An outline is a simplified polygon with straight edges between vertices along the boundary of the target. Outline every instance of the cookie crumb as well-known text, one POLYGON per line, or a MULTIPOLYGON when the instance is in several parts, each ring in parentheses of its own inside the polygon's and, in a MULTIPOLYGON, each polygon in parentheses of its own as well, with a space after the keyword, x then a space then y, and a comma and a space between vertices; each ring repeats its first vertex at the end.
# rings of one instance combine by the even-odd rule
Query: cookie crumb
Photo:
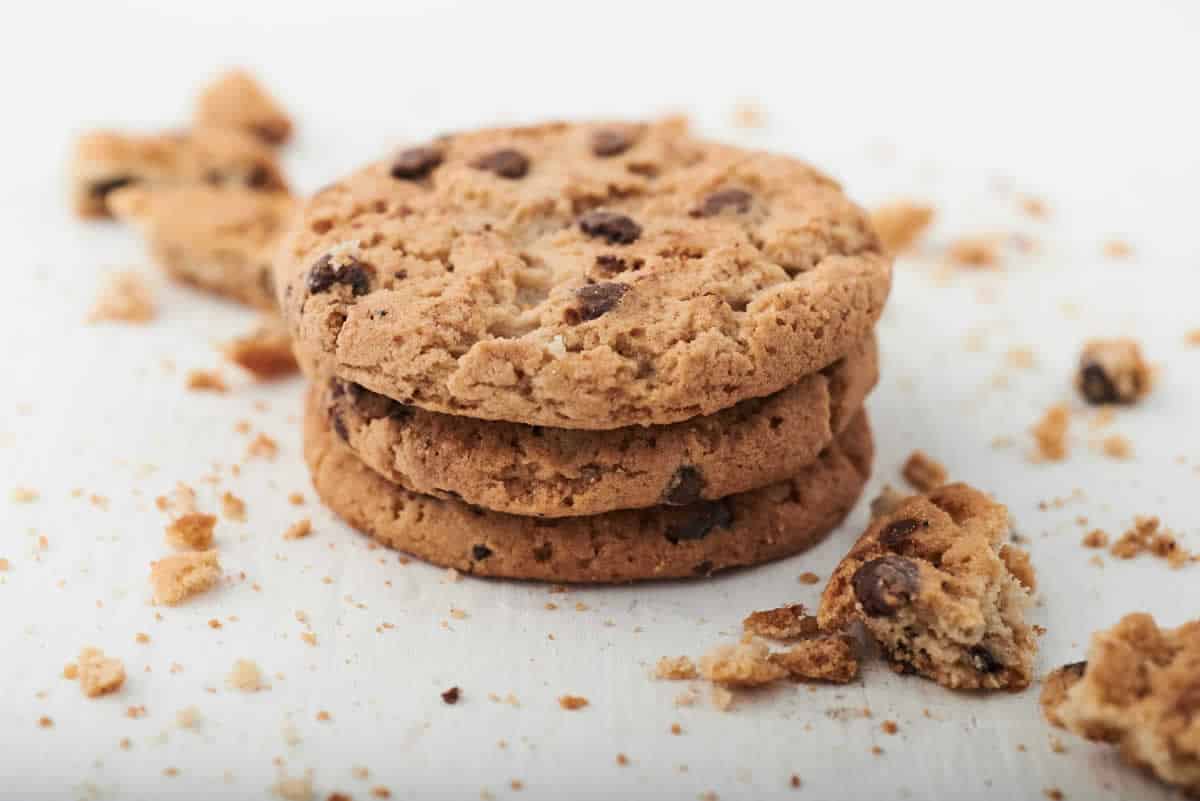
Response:
POLYGON ((899 200, 880 206, 870 213, 871 223, 878 235, 884 249, 891 253, 901 253, 909 249, 920 237, 930 225, 934 217, 934 210, 931 206, 907 200, 899 200))
POLYGON ((701 658, 699 668, 701 676, 714 683, 730 687, 756 687, 771 683, 787 675, 787 670, 770 659, 769 648, 758 640, 718 646, 701 658))
POLYGON ((41 716, 37 722, 39 727, 44 728, 51 728, 54 724, 53 719, 47 716, 41 716))
POLYGON ((789 786, 794 789, 798 789, 802 786, 802 782, 800 777, 796 774, 792 774, 789 780, 789 786))
POLYGON ((682 726, 678 723, 672 723, 669 730, 672 735, 678 736, 682 734, 683 732, 682 726))
POLYGON ((389 788, 379 785, 372 788, 370 792, 371 792, 372 797, 380 799, 387 799, 391 798, 392 794, 389 788))
POLYGON ((617 753, 615 760, 617 765, 622 766, 628 766, 630 762, 629 758, 623 753, 617 753))
POLYGON ((306 775, 302 777, 283 777, 272 788, 274 793, 286 801, 312 801, 314 793, 310 776, 306 775))
POLYGON ((192 391, 204 391, 218 393, 228 393, 228 386, 218 371, 205 369, 193 369, 187 374, 186 388, 192 391))
POLYGON ((260 433, 247 445, 246 455, 246 459, 259 458, 265 459, 269 461, 274 460, 278 453, 278 445, 274 439, 264 433, 260 433))
POLYGON ((1118 239, 1111 239, 1104 243, 1103 248, 1103 252, 1106 257, 1116 260, 1121 260, 1129 258, 1133 252, 1133 248, 1128 242, 1118 239))
POLYGON ((291 339, 283 323, 279 318, 273 316, 264 319, 253 331, 235 338, 224 345, 222 351, 228 360, 251 373, 258 381, 269 381, 296 373, 299 368, 292 349, 291 339))
POLYGON ((807 585, 814 585, 820 582, 820 575, 807 571, 798 576, 799 583, 807 585))
POLYGON ((801 603, 774 609, 753 612, 743 620, 743 629, 747 633, 779 640, 784 640, 815 635, 820 631, 815 617, 807 614, 805 607, 801 603))
POLYGON ((956 266, 978 268, 989 268, 998 266, 1000 258, 999 249, 999 243, 996 237, 992 235, 977 235, 962 237, 952 242, 948 248, 947 255, 950 262, 956 266))
POLYGON ((1101 447, 1105 456, 1115 460, 1128 460, 1132 458, 1133 454, 1133 448, 1132 444, 1126 437, 1119 435, 1110 435, 1102 440, 1101 447))
POLYGON ((14 487, 10 494, 11 500, 15 503, 26 504, 36 502, 39 498, 39 494, 36 490, 26 487, 14 487))
POLYGON ((1120 339, 1088 341, 1081 350, 1076 378, 1076 386, 1084 400, 1094 405, 1122 404, 1127 405, 1136 403, 1150 391, 1152 382, 1152 371, 1142 354, 1141 347, 1137 341, 1127 338, 1120 339))
POLYGON ((1035 461, 1046 462, 1062 461, 1068 457, 1067 437, 1070 420, 1070 413, 1066 404, 1056 404, 1047 409, 1042 418, 1032 430, 1037 450, 1035 456, 1035 461))
POLYGON ((1064 793, 1058 788, 1052 787, 1050 788, 1046 788, 1043 792, 1046 797, 1052 801, 1062 801, 1065 797, 1064 793))
POLYGON ((211 589, 217 584, 221 576, 221 570, 216 549, 176 554, 151 563, 151 574, 150 578, 155 602, 174 606, 195 595, 211 589))
POLYGON ((1200 346, 1200 328, 1196 328, 1188 331, 1185 335, 1185 344, 1192 347, 1196 347, 1200 346))
POLYGON ((460 699, 461 692, 459 686, 453 686, 440 694, 444 703, 448 705, 455 705, 460 699))
POLYGON ((198 551, 209 550, 213 543, 213 534, 217 519, 213 514, 190 513, 173 520, 166 528, 166 541, 175 548, 198 551))
POLYGON ((561 708, 565 710, 572 711, 580 709, 589 705, 588 699, 582 696, 568 695, 563 695, 558 698, 558 703, 561 708))
POLYGON ((126 678, 126 672, 120 660, 108 657, 99 648, 87 647, 80 651, 77 673, 81 691, 90 699, 115 692, 123 686, 126 678))
POLYGON ((1110 554, 1121 559, 1132 559, 1143 553, 1149 553, 1167 560, 1171 567, 1178 568, 1195 558, 1190 552, 1180 546, 1176 537, 1172 532, 1161 527, 1159 518, 1151 516, 1143 516, 1135 519, 1134 524, 1110 547, 1110 554))
POLYGON ((188 706, 179 710, 176 715, 176 725, 180 728, 189 729, 193 729, 199 724, 201 717, 199 710, 196 706, 188 706))
POLYGON ((283 539, 288 540, 296 540, 306 537, 311 534, 312 528, 311 520, 308 518, 303 518, 292 524, 283 534, 283 539))
POLYGON ((1019 203, 1022 211, 1030 217, 1035 219, 1042 220, 1046 219, 1049 215, 1049 208, 1044 200, 1035 196, 1024 195, 1020 197, 1019 203))
POLYGON ((894 735, 898 733, 899 727, 895 721, 891 720, 884 720, 881 724, 881 730, 888 735, 894 735))
POLYGON ((732 707, 734 699, 733 693, 728 689, 720 685, 714 684, 711 689, 710 695, 713 706, 720 711, 727 711, 732 707))
POLYGON ((948 473, 943 465, 930 457, 923 450, 915 450, 909 456, 902 468, 902 475, 909 485, 921 492, 929 491, 948 483, 948 473))
POLYGON ((231 671, 226 680, 227 685, 234 689, 245 692, 257 692, 266 688, 259 666, 251 660, 245 659, 240 659, 235 662, 231 671))
POLYGON ((754 101, 748 100, 742 100, 734 105, 731 116, 733 125, 743 129, 760 129, 766 127, 766 114, 761 105, 754 101))
POLYGON ((93 306, 87 318, 88 323, 113 322, 143 324, 153 320, 156 315, 156 309, 152 290, 144 277, 139 272, 130 270, 110 274, 106 276, 93 306))
POLYGON ((1109 542, 1109 537, 1108 533, 1101 529, 1094 529, 1085 534, 1080 543, 1085 547, 1090 548, 1106 548, 1109 542))
POLYGON ((246 502, 229 491, 225 491, 221 497, 222 515, 228 520, 238 522, 244 522, 246 519, 246 502))

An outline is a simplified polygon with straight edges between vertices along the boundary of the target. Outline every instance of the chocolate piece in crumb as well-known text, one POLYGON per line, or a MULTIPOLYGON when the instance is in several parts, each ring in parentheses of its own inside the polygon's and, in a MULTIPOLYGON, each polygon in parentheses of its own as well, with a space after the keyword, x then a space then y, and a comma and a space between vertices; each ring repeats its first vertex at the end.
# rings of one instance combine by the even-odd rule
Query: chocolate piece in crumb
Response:
POLYGON ((341 255, 336 257, 327 254, 321 257, 310 269, 307 280, 307 287, 310 293, 314 294, 326 292, 336 284, 348 285, 355 296, 366 294, 370 288, 370 273, 374 271, 369 266, 350 256, 341 255))
POLYGON ((753 197, 749 192, 738 188, 725 188, 712 193, 706 197, 699 206, 690 212, 691 217, 712 217, 727 212, 738 214, 744 214, 751 208, 753 197))
POLYGON ((611 245, 622 244, 631 244, 639 238, 642 232, 641 226, 631 218, 626 215, 602 210, 594 210, 588 212, 580 217, 579 222, 580 229, 590 237, 602 239, 611 245))
POLYGON ((407 148, 399 153, 393 163, 390 172, 391 176, 399 180, 418 180, 426 178, 436 168, 441 165, 443 158, 441 151, 435 148, 424 146, 407 148))
POLYGON ((889 617, 908 604, 920 589, 920 573, 917 564, 900 556, 888 555, 868 561, 857 570, 852 579, 854 593, 867 615, 889 617))
POLYGON ((448 705, 456 704, 459 701, 461 692, 459 686, 454 686, 441 693, 441 697, 444 703, 448 705))
POLYGON ((612 310, 619 304, 630 288, 628 284, 617 282, 606 282, 582 286, 575 292, 578 302, 578 308, 569 308, 566 313, 566 321, 571 324, 594 320, 612 310))
POLYGON ((625 152, 633 143, 633 138, 628 131, 616 128, 605 128, 593 132, 591 140, 591 148, 594 155, 603 158, 615 156, 625 152))
POLYGON ((696 467, 689 465, 683 465, 675 471, 663 493, 663 502, 668 505, 687 505, 700 499, 705 485, 703 474, 696 467))
POLYGON ((530 166, 530 159, 520 151, 510 148, 503 148, 479 157, 472 164, 475 168, 493 173, 500 177, 512 180, 519 179, 526 175, 530 166))
POLYGON ((673 544, 677 544, 681 541, 697 540, 705 538, 714 528, 726 528, 733 522, 733 511, 723 499, 715 501, 703 501, 692 505, 688 511, 688 516, 683 522, 670 526, 665 537, 673 544))
POLYGON ((1076 383, 1080 393, 1087 402, 1095 405, 1135 403, 1149 392, 1151 385, 1151 370, 1142 355, 1140 345, 1132 339, 1096 340, 1087 342, 1081 352, 1076 383))

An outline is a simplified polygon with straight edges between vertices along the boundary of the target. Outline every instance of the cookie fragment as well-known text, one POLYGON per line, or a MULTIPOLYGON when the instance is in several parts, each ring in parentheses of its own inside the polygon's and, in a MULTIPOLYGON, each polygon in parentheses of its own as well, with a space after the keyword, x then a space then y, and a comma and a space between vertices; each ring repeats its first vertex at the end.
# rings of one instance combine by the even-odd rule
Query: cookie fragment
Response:
POLYGON ((204 88, 197 98, 194 119, 197 125, 236 129, 256 137, 268 145, 281 145, 291 137, 293 122, 278 102, 244 69, 231 69, 219 76, 204 88))
POLYGON ((1200 619, 1173 629, 1161 629, 1148 613, 1128 614, 1113 628, 1093 634, 1087 661, 1066 666, 1048 677, 1041 699, 1044 713, 1049 723, 1094 741, 1106 742, 1119 746, 1123 759, 1187 793, 1200 794, 1200 619))
POLYGON ((924 451, 916 450, 908 458, 902 468, 902 475, 911 486, 919 491, 929 491, 947 483, 948 473, 943 465, 929 456, 924 451))
POLYGON ((156 315, 156 306, 152 290, 144 277, 136 271, 128 270, 107 275, 87 319, 88 323, 105 322, 116 322, 142 324, 153 320, 156 315))
POLYGON ((216 550, 188 552, 172 555, 151 563, 151 574, 150 578, 155 602, 168 605, 176 605, 197 594, 207 591, 216 585, 221 577, 221 570, 216 550))
POLYGON ((211 548, 213 541, 213 534, 217 521, 216 515, 192 512, 179 517, 169 523, 166 529, 166 539, 168 543, 177 548, 198 551, 203 551, 211 548))
POLYGON ((812 636, 820 632, 816 617, 807 614, 805 607, 801 603, 772 609, 753 612, 743 620, 743 630, 750 634, 777 640, 784 640, 812 636))
POLYGON ((81 690, 86 697, 93 698, 115 692, 120 689, 126 678, 126 673, 122 662, 118 659, 105 656, 102 650, 92 647, 86 647, 81 650, 77 663, 77 675, 81 690))
POLYGON ((1144 358, 1139 343, 1134 340, 1133 339, 1093 340, 1086 343, 1081 351, 1076 379, 1076 385, 1082 397, 1089 403, 1095 405, 1121 404, 1127 405, 1136 403, 1150 391, 1152 380, 1151 370, 1144 358))
POLYGON ((787 670, 771 660, 768 646, 760 641, 753 641, 718 646, 701 658, 699 665, 700 676, 712 682, 726 687, 743 688, 762 686, 773 682, 787 675, 787 670))
POLYGON ((884 248, 890 253, 900 253, 909 249, 921 236, 930 225, 934 217, 934 210, 932 206, 908 200, 898 200, 876 208, 871 214, 871 222, 877 233, 884 248))
POLYGON ((906 499, 888 513, 875 519, 836 569, 823 593, 818 619, 823 630, 840 631, 859 620, 898 670, 915 672, 950 688, 995 689, 1022 689, 1030 684, 1037 639, 1023 616, 1031 601, 1032 568, 1010 543, 1008 510, 981 492, 963 484, 952 484, 906 499))
POLYGON ((805 638, 783 651, 773 653, 770 657, 773 663, 785 669, 791 678, 804 681, 817 681, 842 684, 852 681, 859 673, 859 663, 851 638, 839 635, 820 635, 805 638))
POLYGON ((292 341, 281 319, 275 315, 265 315, 253 330, 227 342, 222 349, 227 359, 249 372, 257 379, 263 381, 275 380, 298 372, 299 368, 292 347, 292 341))

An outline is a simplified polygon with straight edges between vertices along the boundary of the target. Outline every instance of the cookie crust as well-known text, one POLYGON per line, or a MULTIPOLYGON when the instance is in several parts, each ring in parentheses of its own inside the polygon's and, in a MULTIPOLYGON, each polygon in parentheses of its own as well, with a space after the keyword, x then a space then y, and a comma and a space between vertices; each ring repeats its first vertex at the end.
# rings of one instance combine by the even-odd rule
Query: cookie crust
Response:
POLYGON ((829 368, 767 398, 751 399, 709 416, 653 428, 633 427, 608 431, 557 429, 450 416, 402 404, 336 378, 321 384, 321 403, 334 429, 356 455, 385 478, 414 492, 460 500, 495 511, 527 516, 570 517, 666 504, 683 505, 699 500, 714 500, 786 479, 814 460, 853 419, 878 377, 877 348, 872 338, 829 368))
POLYGON ((816 461, 791 479, 717 502, 701 502, 684 507, 662 507, 556 520, 522 517, 486 511, 463 503, 416 494, 390 483, 360 461, 326 425, 326 418, 311 391, 305 414, 304 451, 316 490, 325 503, 349 524, 388 545, 436 564, 478 575, 562 582, 619 583, 639 580, 704 576, 729 568, 752 565, 796 554, 816 544, 841 522, 857 500, 869 474, 873 448, 869 427, 862 413, 816 461))
POLYGON ((831 364, 868 336, 888 297, 891 268, 865 213, 847 199, 836 182, 796 159, 696 140, 677 119, 644 125, 559 123, 454 135, 374 164, 320 192, 307 204, 275 261, 281 304, 297 341, 299 357, 312 373, 338 376, 401 402, 453 415, 580 429, 667 424, 718 411, 745 399, 770 395, 831 364))

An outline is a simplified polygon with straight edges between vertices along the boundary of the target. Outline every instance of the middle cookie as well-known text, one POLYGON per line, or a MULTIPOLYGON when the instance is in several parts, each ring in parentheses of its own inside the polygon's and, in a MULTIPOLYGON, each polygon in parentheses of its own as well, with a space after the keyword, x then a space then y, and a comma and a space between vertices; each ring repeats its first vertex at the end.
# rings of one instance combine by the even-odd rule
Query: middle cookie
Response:
POLYGON ((871 336, 834 364, 771 396, 747 400, 716 413, 668 425, 600 430, 570 430, 453 416, 404 405, 352 383, 332 378, 319 392, 332 429, 364 463, 389 480, 409 490, 517 515, 545 517, 579 516, 666 504, 683 505, 751 490, 790 477, 815 459, 857 413, 879 377, 876 341, 871 336))

